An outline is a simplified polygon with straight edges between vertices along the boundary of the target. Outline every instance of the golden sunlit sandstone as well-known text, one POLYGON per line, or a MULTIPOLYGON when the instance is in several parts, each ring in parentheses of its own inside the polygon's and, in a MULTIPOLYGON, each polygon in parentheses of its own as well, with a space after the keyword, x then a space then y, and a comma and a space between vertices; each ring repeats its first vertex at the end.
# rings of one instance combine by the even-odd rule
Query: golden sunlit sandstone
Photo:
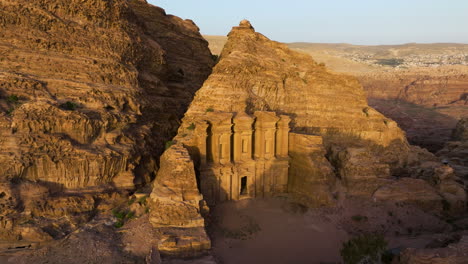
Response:
POLYGON ((328 72, 326 68, 316 63, 307 55, 289 50, 285 45, 270 40, 254 30, 248 21, 242 21, 238 27, 234 27, 212 73, 196 95, 187 112, 175 140, 187 146, 195 162, 195 166, 200 172, 201 191, 209 203, 219 200, 237 200, 246 197, 263 197, 275 194, 290 192, 298 198, 310 204, 323 205, 332 203, 331 194, 336 177, 332 177, 332 165, 338 171, 343 182, 351 193, 369 195, 390 178, 392 169, 403 167, 409 149, 404 134, 392 120, 388 119, 367 105, 364 91, 355 78, 328 72))
POLYGON ((9 1, 3 0, 0 4, 0 202, 0 246, 6 248, 27 247, 36 242, 60 239, 89 221, 98 212, 105 211, 108 215, 126 191, 150 182, 157 173, 159 155, 164 151, 164 143, 175 135, 179 122, 194 95, 211 71, 213 63, 207 42, 201 37, 198 27, 191 21, 168 15, 162 9, 137 0, 94 1, 60 0, 9 1))

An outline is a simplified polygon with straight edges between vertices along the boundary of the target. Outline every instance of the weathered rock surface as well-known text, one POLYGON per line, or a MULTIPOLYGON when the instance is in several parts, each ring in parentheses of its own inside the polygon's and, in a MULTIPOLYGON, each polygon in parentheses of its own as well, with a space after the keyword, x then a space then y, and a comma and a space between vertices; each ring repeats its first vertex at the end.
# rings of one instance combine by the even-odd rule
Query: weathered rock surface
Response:
POLYGON ((196 26, 190 21, 167 15, 162 9, 149 5, 142 1, 108 1, 100 0, 83 3, 79 1, 1 1, 0 6, 0 51, 3 55, 0 64, 1 110, 0 127, 2 138, 0 145, 1 178, 19 178, 52 183, 68 188, 80 188, 111 184, 122 187, 127 187, 150 180, 156 168, 157 155, 162 152, 164 142, 173 136, 177 126, 177 119, 181 117, 195 92, 210 72, 212 61, 206 42, 200 35, 196 26))
POLYGON ((468 118, 463 118, 461 119, 460 119, 452 133, 452 140, 455 141, 468 141, 468 118))
MULTIPOLYGON (((186 129, 196 118, 208 112, 212 114, 227 112, 252 114, 256 111, 270 111, 289 116, 292 120, 290 125, 292 132, 319 136, 323 137, 323 144, 328 153, 333 153, 333 158, 329 160, 339 173, 346 171, 346 175, 338 176, 350 178, 362 176, 364 170, 366 178, 371 179, 390 177, 393 169, 403 166, 408 152, 408 147, 404 134, 392 120, 388 119, 367 105, 365 94, 357 79, 349 76, 330 73, 325 67, 314 62, 310 56, 289 50, 286 45, 272 41, 254 30, 248 21, 243 21, 229 33, 228 40, 212 73, 202 87, 197 93, 186 114, 177 139, 183 142, 191 140, 181 136, 192 133, 186 129), (359 162, 361 158, 350 159, 345 153, 347 147, 358 149, 367 155, 372 162, 359 162)), ((347 181, 350 188, 361 189, 356 182, 347 181)), ((363 188, 368 196, 374 191, 378 185, 371 188, 363 188)), ((324 185, 329 186, 334 184, 330 177, 325 177, 329 181, 324 185)), ((322 172, 325 176, 328 172, 322 172)))
POLYGON ((428 263, 435 264, 443 264, 447 263, 454 264, 464 264, 468 263, 468 236, 463 236, 460 241, 451 244, 444 248, 417 249, 407 249, 402 252, 400 259, 400 263, 405 264, 424 264, 428 263))
POLYGON ((60 0, 8 1, 0 1, 0 110, 0 220, 0 239, 7 247, 28 246, 34 242, 61 238, 89 220, 97 211, 113 209, 109 206, 120 196, 115 190, 132 189, 153 179, 157 170, 158 157, 163 151, 165 142, 174 136, 182 116, 196 91, 210 73, 213 62, 207 44, 192 21, 169 15, 162 9, 137 0, 95 1, 60 0))
POLYGON ((181 145, 172 145, 161 157, 161 167, 158 172, 150 198, 150 221, 153 226, 159 229, 162 235, 158 248, 162 255, 192 256, 202 253, 211 248, 211 243, 204 229, 205 225, 201 213, 205 210, 203 198, 198 189, 194 167, 193 163, 186 148, 181 145))
POLYGON ((373 198, 378 201, 392 201, 400 203, 412 204, 416 204, 417 206, 426 210, 442 211, 442 203, 443 197, 437 193, 437 192, 430 184, 423 180, 419 179, 403 178, 391 184, 386 185, 380 188, 374 193, 373 198))

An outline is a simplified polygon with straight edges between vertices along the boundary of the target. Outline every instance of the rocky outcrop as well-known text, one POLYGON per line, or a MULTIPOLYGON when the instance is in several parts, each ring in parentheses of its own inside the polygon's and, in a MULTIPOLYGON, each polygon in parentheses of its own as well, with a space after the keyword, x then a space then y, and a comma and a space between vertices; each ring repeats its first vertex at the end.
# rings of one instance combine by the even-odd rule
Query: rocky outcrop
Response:
POLYGON ((406 264, 423 264, 427 263, 442 264, 448 263, 453 264, 463 264, 467 263, 468 255, 468 236, 463 236, 460 241, 450 244, 444 248, 438 248, 416 249, 408 249, 404 250, 401 254, 399 263, 406 264))
POLYGON ((368 94, 369 104, 387 116, 395 120, 406 132, 410 142, 424 147, 434 152, 441 149, 446 141, 450 140, 451 133, 458 119, 468 115, 466 106, 468 102, 467 91, 468 77, 466 67, 446 67, 433 68, 414 68, 406 70, 398 70, 377 71, 369 73, 355 73, 368 94))
POLYGON ((297 202, 311 207, 330 206, 335 203, 333 196, 335 189, 336 177, 333 171, 333 167, 325 157, 326 152, 323 146, 322 137, 318 136, 291 133, 289 141, 291 147, 289 150, 290 162, 288 184, 288 191, 297 202))
POLYGON ((87 2, 54 0, 50 1, 1 1, 0 6, 0 52, 5 55, 0 62, 0 111, 0 127, 2 138, 0 145, 1 178, 19 178, 47 182, 74 189, 109 184, 119 187, 128 187, 149 181, 154 175, 158 153, 162 153, 164 142, 173 136, 177 126, 177 120, 182 116, 194 93, 201 85, 210 72, 213 63, 206 42, 200 35, 196 26, 190 21, 167 15, 163 10, 141 1, 106 1, 102 0, 87 2))
POLYGON ((454 168, 457 176, 464 180, 466 185, 468 182, 468 119, 464 118, 458 122, 456 127, 453 131, 452 136, 452 141, 447 142, 444 147, 444 148, 437 152, 437 155, 446 163, 450 164, 450 166, 454 168))
POLYGON ((452 133, 452 140, 455 141, 468 141, 468 118, 463 118, 461 119, 460 119, 452 133))
MULTIPOLYGON (((186 114, 176 139, 189 146, 196 146, 197 143, 190 142, 193 134, 187 128, 193 123, 196 127, 196 120, 208 114, 213 115, 225 113, 243 113, 252 114, 256 111, 269 111, 289 116, 292 120, 290 124, 292 132, 319 136, 323 137, 323 147, 330 155, 329 159, 338 173, 347 172, 338 176, 347 178, 360 177, 361 172, 367 170, 366 178, 390 177, 393 169, 403 164, 409 150, 404 134, 393 121, 385 117, 367 105, 365 94, 358 81, 353 77, 331 73, 322 65, 317 64, 307 55, 292 51, 285 45, 272 41, 255 31, 248 21, 243 21, 229 33, 228 40, 212 73, 202 87, 197 93, 186 114), (372 158, 372 163, 364 163, 356 162, 351 165, 351 160, 344 153, 348 147, 360 149, 372 158), (380 173, 380 168, 384 168, 385 174, 380 173), (355 169, 348 169, 353 165, 355 169)), ((333 186, 333 178, 325 177, 328 182, 323 186, 333 186)), ((354 181, 348 188, 363 189, 354 181)), ((367 195, 371 194, 378 185, 371 188, 365 188, 367 195)), ((308 156, 300 158, 296 156, 296 159, 309 160, 308 156)), ((310 155, 306 150, 303 155, 310 155)), ((289 149, 295 148, 290 144, 289 149)), ((323 180, 310 180, 318 182, 323 180)))
POLYGON ((61 238, 89 220, 99 210, 100 204, 114 199, 117 192, 135 188, 152 180, 157 172, 159 156, 164 151, 164 143, 174 136, 182 116, 195 93, 210 73, 213 61, 207 44, 192 21, 169 15, 162 9, 138 0, 94 1, 57 0, 11 1, 0 1, 0 129, 0 177, 2 198, 0 241, 6 241, 8 247, 15 247, 13 241, 42 241, 61 238))
POLYGON ((437 192, 430 184, 423 180, 420 179, 404 178, 391 184, 389 184, 380 188, 374 193, 373 198, 377 201, 392 201, 398 203, 412 204, 429 211, 442 211, 442 205, 443 197, 437 193, 437 192))
POLYGON ((152 225, 157 228, 163 234, 158 248, 162 255, 193 256, 202 253, 210 248, 210 241, 204 229, 205 225, 202 215, 203 210, 207 210, 203 198, 198 189, 193 162, 190 157, 186 148, 181 145, 172 145, 161 157, 161 167, 158 172, 150 198, 150 206, 151 210, 149 219, 152 225))

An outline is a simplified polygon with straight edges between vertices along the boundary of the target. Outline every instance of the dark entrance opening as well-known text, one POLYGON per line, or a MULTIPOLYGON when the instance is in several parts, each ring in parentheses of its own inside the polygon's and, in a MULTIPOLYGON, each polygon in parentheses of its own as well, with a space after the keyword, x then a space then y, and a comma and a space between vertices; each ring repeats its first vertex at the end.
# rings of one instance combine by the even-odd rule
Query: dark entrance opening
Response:
POLYGON ((246 195, 247 193, 247 176, 245 176, 241 178, 241 182, 240 195, 246 195))

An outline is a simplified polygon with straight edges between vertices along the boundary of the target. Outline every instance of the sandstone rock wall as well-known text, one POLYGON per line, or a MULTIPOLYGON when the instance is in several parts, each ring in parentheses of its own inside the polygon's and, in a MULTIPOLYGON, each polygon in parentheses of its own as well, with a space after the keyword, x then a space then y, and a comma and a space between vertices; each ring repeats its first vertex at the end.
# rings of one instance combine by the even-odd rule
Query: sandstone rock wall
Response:
POLYGON ((333 205, 334 201, 332 194, 335 190, 336 177, 333 171, 333 168, 325 157, 326 152, 323 144, 322 137, 318 136, 291 133, 289 136, 289 147, 290 162, 288 184, 288 192, 297 200, 302 204, 314 207, 329 205, 333 205))
POLYGON ((0 128, 2 136, 0 143, 0 178, 20 178, 59 184, 66 188, 81 188, 110 184, 120 187, 131 187, 135 184, 149 181, 154 175, 158 154, 162 153, 164 142, 172 137, 194 93, 201 85, 210 72, 213 63, 206 42, 200 35, 193 22, 165 14, 164 10, 136 0, 126 1, 68 1, 60 0, 8 1, 0 1, 0 128))
POLYGON ((207 208, 197 186, 197 181, 193 162, 186 148, 179 144, 170 147, 161 157, 161 167, 153 184, 153 189, 150 198, 150 204, 151 210, 149 219, 152 225, 157 228, 162 235, 159 245, 159 250, 163 255, 192 256, 201 254, 212 246, 205 230, 205 223, 201 213, 206 213, 207 208))

